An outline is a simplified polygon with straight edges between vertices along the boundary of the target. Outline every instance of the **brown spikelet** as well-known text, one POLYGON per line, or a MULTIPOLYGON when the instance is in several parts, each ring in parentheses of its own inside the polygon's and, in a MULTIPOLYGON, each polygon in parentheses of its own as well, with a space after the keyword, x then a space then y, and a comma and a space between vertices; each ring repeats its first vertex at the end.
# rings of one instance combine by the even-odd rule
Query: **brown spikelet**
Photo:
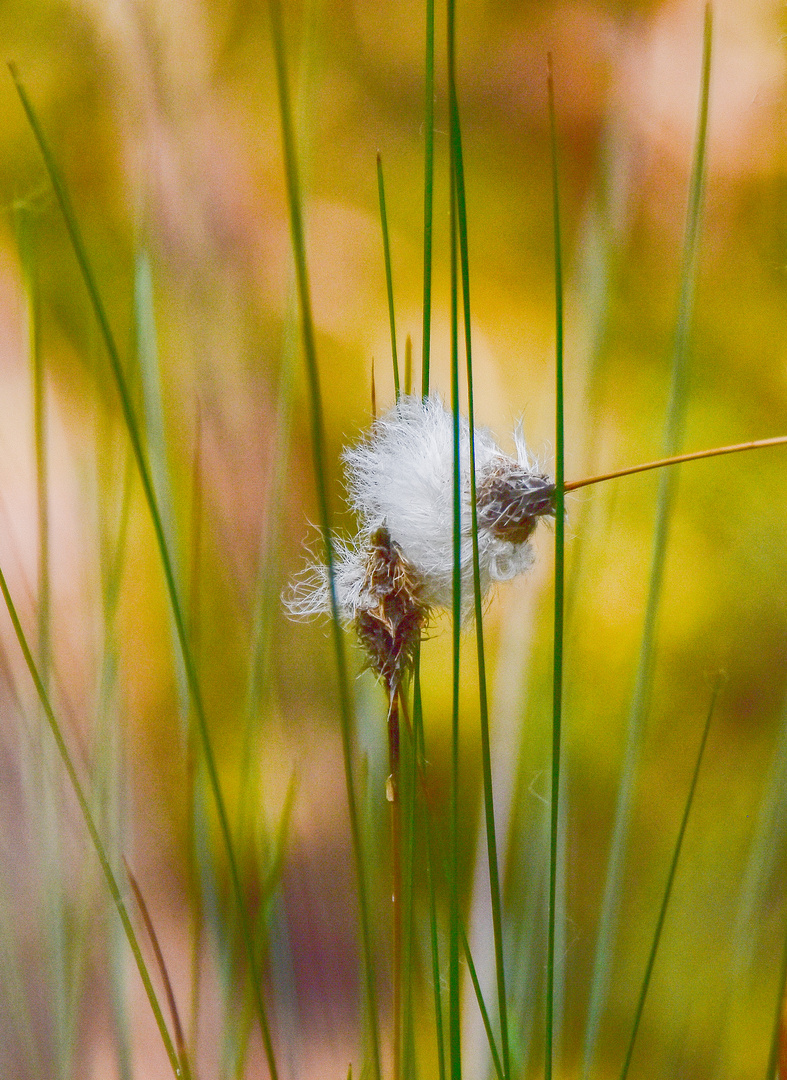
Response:
POLYGON ((496 537, 518 544, 526 542, 534 530, 540 517, 553 515, 555 511, 555 484, 548 476, 524 469, 509 458, 502 458, 480 476, 477 491, 478 529, 489 529, 496 537))
POLYGON ((429 608, 420 596, 421 589, 415 575, 385 526, 380 526, 370 537, 366 566, 364 591, 370 602, 356 613, 355 626, 359 639, 367 654, 372 669, 385 680, 389 692, 397 689, 403 676, 412 664, 416 647, 429 616, 429 608))

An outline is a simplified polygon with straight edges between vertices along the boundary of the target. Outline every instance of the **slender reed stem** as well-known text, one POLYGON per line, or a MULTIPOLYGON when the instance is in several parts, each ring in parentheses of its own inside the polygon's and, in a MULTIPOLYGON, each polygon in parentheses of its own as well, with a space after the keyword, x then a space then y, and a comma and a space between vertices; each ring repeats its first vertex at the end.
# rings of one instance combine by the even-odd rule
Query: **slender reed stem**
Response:
MULTIPOLYGON (((599 923, 584 1042, 582 1076, 586 1080, 594 1073, 594 1060, 603 1013, 609 990, 624 867, 627 855, 631 806, 654 670, 658 619, 671 513, 676 491, 676 474, 667 471, 660 479, 655 518, 648 589, 635 683, 630 706, 625 746, 599 923)), ((663 455, 673 457, 680 444, 685 421, 689 367, 689 341, 696 276, 707 136, 711 59, 712 25, 711 10, 709 5, 705 13, 702 68, 697 134, 690 184, 669 395, 663 438, 663 455)))
POLYGON ((290 228, 301 317, 301 327, 310 401, 310 415, 315 477, 328 576, 334 647, 336 658, 345 785, 357 879, 366 1007, 373 1062, 373 1077, 380 1080, 381 1064, 373 957, 360 821, 352 769, 352 712, 347 669, 335 582, 335 564, 326 478, 324 473, 325 447, 322 412, 322 402, 306 259, 300 188, 288 84, 281 8, 279 0, 269 0, 269 15, 271 22, 278 93, 285 175, 290 213, 290 228))
POLYGON ((620 1080, 626 1080, 630 1066, 639 1027, 661 937, 688 820, 692 805, 712 719, 718 697, 724 678, 720 674, 715 684, 705 723, 687 798, 673 853, 662 902, 657 920, 652 943, 638 1000, 631 1034, 623 1066, 620 1080))
POLYGON ((390 810, 392 877, 392 973, 393 1023, 392 1040, 394 1080, 401 1080, 402 1026, 402 852, 400 786, 400 748, 399 689, 391 687, 389 694, 389 708, 387 722, 390 772, 387 785, 387 794, 390 810))
POLYGON ((184 1035, 171 982, 158 938, 145 900, 137 880, 125 858, 123 858, 125 869, 151 943, 163 985, 172 1021, 175 1045, 180 1061, 184 1080, 190 1080, 191 1073, 188 1060, 184 1035))
POLYGON ((783 948, 775 1015, 768 1062, 765 1075, 767 1080, 780 1080, 787 1075, 787 936, 783 948))
POLYGON ((162 516, 132 402, 127 379, 66 186, 47 142, 35 111, 13 64, 9 68, 23 107, 40 150, 60 207, 72 245, 108 355, 127 431, 156 537, 178 641, 200 735, 207 771, 226 852, 235 903, 239 914, 250 973, 253 994, 268 1067, 273 1080, 278 1076, 267 1014, 262 995, 262 982, 259 971, 224 799, 209 733, 202 695, 178 591, 173 563, 166 537, 162 516))
POLYGON ((433 191, 434 181, 434 62, 435 58, 434 39, 435 22, 434 9, 434 0, 426 0, 425 106, 424 201, 424 248, 422 335, 422 395, 425 399, 429 395, 430 375, 431 311, 433 191))
POLYGON ((31 652, 3 573, 0 568, 0 588, 23 656, 76 798, 103 872, 108 889, 119 915, 140 975, 175 1077, 182 1080, 181 1066, 165 1022, 115 875, 112 869, 88 802, 49 699, 47 692, 31 652))
POLYGON ((437 1047, 439 1080, 446 1080, 446 1061, 441 987, 442 983, 438 942, 437 915, 434 878, 434 855, 431 822, 426 799, 426 785, 425 780, 426 764, 420 672, 420 643, 415 656, 413 683, 413 736, 414 754, 418 775, 422 780, 424 827, 426 838, 426 870, 429 907, 430 947, 435 1014, 435 1031, 437 1047))
MULTIPOLYGON (((495 1040, 488 1009, 485 1003, 466 932, 462 920, 458 919, 458 935, 467 968, 475 994, 485 1032, 487 1037, 493 1064, 498 1080, 504 1080, 501 1058, 495 1040)), ((418 769, 418 780, 423 800, 426 818, 427 838, 430 842, 432 824, 427 781, 425 756, 423 752, 419 752, 418 769)), ((442 865, 445 878, 449 881, 451 872, 450 859, 444 859, 442 865)), ((408 726, 412 730, 404 699, 401 699, 402 711, 408 726)), ((422 725, 420 739, 423 739, 422 725)), ((442 1022, 439 1026, 442 1032, 442 1022)))
POLYGON ((552 162, 555 277, 556 347, 556 503, 553 668, 553 707, 550 832, 550 858, 547 960, 545 1080, 551 1080, 553 1064, 554 988, 556 900, 560 778, 563 674, 564 576, 564 501, 563 336, 563 290, 556 124, 552 59, 548 56, 548 90, 552 162))
MULTIPOLYGON (((459 967, 459 844, 458 833, 459 767, 459 699, 461 622, 462 618, 461 543, 462 532, 458 344, 458 291, 456 175, 455 148, 452 141, 450 149, 450 258, 451 326, 450 367, 451 403, 453 415, 453 578, 452 601, 452 700, 449 832, 449 1035, 451 1074, 452 1080, 461 1080, 461 1043, 459 967)), ((455 52, 454 17, 454 0, 448 0, 447 22, 448 30, 448 81, 450 86, 454 79, 455 52)))
POLYGON ((471 528, 475 619, 479 689, 479 711, 482 757, 483 790, 492 919, 503 1074, 507 1079, 510 1074, 510 1061, 502 921, 502 909, 495 821, 487 686, 483 623, 483 601, 481 589, 476 496, 476 465, 474 435, 474 400, 467 216, 460 119, 456 86, 451 78, 449 86, 450 136, 456 179, 458 234, 460 256, 467 378, 468 407, 471 528))
POLYGON ((400 384, 394 308, 392 270, 389 234, 386 207, 383 171, 381 155, 378 150, 377 157, 377 171, 379 202, 383 242, 390 329, 391 338, 393 375, 395 396, 398 401, 400 395, 400 384))

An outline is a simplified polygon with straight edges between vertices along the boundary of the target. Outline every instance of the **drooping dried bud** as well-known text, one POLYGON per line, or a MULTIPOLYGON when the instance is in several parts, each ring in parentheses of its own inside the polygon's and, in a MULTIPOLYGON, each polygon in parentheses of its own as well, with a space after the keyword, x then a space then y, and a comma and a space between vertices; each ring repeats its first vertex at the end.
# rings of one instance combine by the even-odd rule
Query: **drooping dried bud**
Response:
POLYGON ((357 610, 354 623, 360 642, 367 654, 371 668, 383 678, 389 690, 397 688, 405 671, 411 666, 417 644, 428 620, 429 610, 420 595, 421 589, 412 569, 403 558, 400 548, 391 538, 387 528, 381 525, 369 539, 363 588, 364 602, 357 610))
POLYGON ((476 495, 478 528, 490 530, 495 537, 516 544, 523 544, 529 539, 541 517, 555 515, 555 484, 548 476, 520 466, 511 458, 501 458, 494 462, 478 478, 476 495))

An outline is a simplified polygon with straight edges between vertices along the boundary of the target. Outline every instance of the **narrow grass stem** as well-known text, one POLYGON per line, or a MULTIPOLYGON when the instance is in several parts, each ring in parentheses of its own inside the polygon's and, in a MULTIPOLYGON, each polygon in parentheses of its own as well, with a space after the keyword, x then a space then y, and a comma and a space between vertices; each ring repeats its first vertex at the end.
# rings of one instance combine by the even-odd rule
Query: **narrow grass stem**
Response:
POLYGON ((126 376, 65 183, 44 135, 36 113, 14 65, 8 65, 21 101, 39 147, 59 204, 74 251, 108 355, 135 461, 153 526, 186 676, 199 732, 209 780, 227 856, 234 899, 239 914, 255 1004, 271 1080, 277 1080, 278 1075, 266 1010, 262 996, 261 979, 257 960, 227 813, 209 733, 202 695, 183 611, 178 592, 172 558, 169 551, 163 521, 136 417, 126 376))
MULTIPOLYGON (((434 876, 434 853, 431 823, 426 797, 425 779, 422 784, 424 815, 424 830, 426 838, 426 868, 429 914, 430 948, 435 1014, 435 1031, 438 1060, 438 1080, 446 1080, 445 1044, 441 988, 442 982, 438 941, 437 916, 434 876)), ((416 767, 419 777, 425 777, 426 764, 420 670, 420 642, 415 657, 413 680, 413 733, 412 737, 416 767)))
MULTIPOLYGON (((582 1076, 586 1080, 592 1075, 602 1016, 609 988, 623 877, 628 845, 628 828, 643 731, 649 704, 655 660, 657 629, 671 514, 676 492, 676 472, 666 472, 660 478, 654 526, 649 579, 637 669, 627 725, 627 732, 599 923, 584 1042, 582 1076)), ((706 6, 697 134, 690 183, 669 394, 664 427, 663 453, 666 458, 676 456, 685 423, 689 365, 689 341, 697 272, 697 262, 707 137, 711 59, 712 27, 711 7, 706 6)))
POLYGON ((392 364, 395 396, 398 401, 400 394, 400 384, 394 308, 394 301, 391 257, 382 162, 381 154, 378 150, 376 161, 377 165, 378 191, 384 254, 388 306, 392 352, 392 364))
MULTIPOLYGON (((402 783, 400 796, 403 839, 402 850, 402 914, 403 918, 402 953, 402 1075, 409 1080, 417 1080, 417 1065, 415 1048, 414 985, 417 978, 414 963, 415 951, 415 897, 416 847, 419 842, 416 795, 418 778, 418 763, 414 744, 415 732, 411 723, 400 727, 403 735, 400 775, 402 783)), ((400 699, 406 702, 406 693, 400 688, 400 699)))
POLYGON ((173 989, 159 941, 143 894, 135 877, 124 857, 126 872, 152 946, 166 996, 172 1022, 175 1046, 181 1065, 183 1080, 190 1080, 191 1072, 188 1061, 185 1039, 173 989))
MULTIPOLYGON (((501 1057, 496 1044, 488 1009, 485 1002, 465 929, 460 917, 457 926, 457 933, 474 991, 488 1042, 493 1063, 498 1080, 504 1080, 501 1057)), ((417 775, 424 806, 428 841, 431 842, 431 815, 426 774, 425 753, 419 752, 417 775)), ((446 882, 450 881, 450 860, 444 857, 442 867, 446 882)), ((410 731, 414 730, 407 713, 404 699, 402 699, 402 712, 410 731)), ((422 724, 420 738, 423 739, 422 724)))
POLYGON ((787 1073, 787 936, 783 948, 777 995, 776 1007, 768 1062, 765 1076, 767 1080, 781 1080, 787 1073))
POLYGON ((31 652, 3 573, 0 568, 0 588, 25 662, 34 684, 38 697, 78 803, 89 834, 100 863, 108 889, 119 915, 174 1074, 180 1080, 183 1076, 178 1056, 170 1036, 121 893, 83 789, 50 702, 48 694, 31 652))
POLYGON ((423 294, 422 329, 422 395, 424 399, 429 396, 430 380, 431 306, 432 272, 432 229, 434 173, 434 71, 435 51, 434 47, 435 27, 434 0, 426 0, 425 105, 424 196, 423 294))
MULTIPOLYGON (((461 622, 462 618, 461 543, 462 534, 461 503, 460 416, 458 360, 458 310, 457 213, 455 148, 452 141, 450 147, 449 187, 450 209, 450 378, 453 419, 453 576, 452 603, 452 698, 449 838, 449 1035, 451 1079, 461 1079, 461 1043, 459 945, 459 848, 458 825, 459 775, 459 699, 461 622)), ((454 0, 448 0, 447 17, 448 86, 454 81, 455 48, 454 15, 454 0)))
POLYGON ((563 301, 563 285, 557 140, 552 59, 548 56, 548 101, 550 122, 553 194, 556 336, 556 471, 553 678, 550 831, 550 862, 548 915, 545 1066, 544 1070, 545 1080, 551 1080, 553 1064, 556 895, 559 822, 563 672, 564 584, 564 478, 563 301))
POLYGON ((664 893, 638 999, 631 1033, 623 1066, 620 1080, 626 1080, 630 1066, 641 1019, 665 920, 687 824, 692 805, 712 719, 720 690, 724 680, 720 674, 714 687, 705 723, 687 798, 672 857, 664 893))
POLYGON ((483 792, 497 991, 502 1057, 502 1072, 506 1080, 510 1074, 509 1038, 502 921, 502 908, 495 821, 486 668, 483 625, 483 601, 481 589, 476 496, 476 464, 474 438, 474 401, 467 214, 460 119, 456 86, 451 78, 449 86, 450 134, 453 160, 456 176, 457 216, 461 273, 467 379, 468 405, 470 492, 473 581, 479 691, 479 711, 482 757, 483 792))
POLYGON ((400 746, 399 693, 397 689, 391 689, 389 699, 389 708, 387 720, 390 774, 388 780, 387 791, 390 813, 392 880, 391 905, 392 917, 392 981, 393 1015, 392 1046, 393 1056, 393 1080, 401 1080, 402 1048, 402 856, 400 778, 400 746))
POLYGON ((360 821, 354 785, 352 765, 352 712, 347 669, 335 581, 335 564, 326 479, 324 471, 325 447, 322 413, 322 402, 306 259, 300 188, 289 92, 281 9, 279 0, 269 0, 269 15, 271 22, 278 93, 285 175, 290 214, 290 227, 300 311, 304 354, 309 392, 313 459, 321 528, 324 542, 335 653, 336 657, 343 758, 346 792, 357 880, 367 1017, 372 1053, 373 1077, 380 1080, 381 1068, 374 969, 360 821))

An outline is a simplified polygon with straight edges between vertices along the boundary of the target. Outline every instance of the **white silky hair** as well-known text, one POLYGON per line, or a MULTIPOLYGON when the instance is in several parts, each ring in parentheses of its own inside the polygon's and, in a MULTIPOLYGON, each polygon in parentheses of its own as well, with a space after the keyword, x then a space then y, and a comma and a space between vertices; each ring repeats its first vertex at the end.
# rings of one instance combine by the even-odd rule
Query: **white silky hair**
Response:
MULTIPOLYGON (((436 393, 424 400, 416 396, 403 396, 387 414, 376 420, 366 438, 343 453, 349 499, 358 519, 359 531, 351 542, 334 541, 336 594, 341 616, 350 622, 360 610, 372 608, 376 602, 365 588, 366 564, 371 535, 383 525, 415 573, 424 603, 435 608, 451 608, 453 587, 453 494, 454 416, 436 393)), ((478 538, 481 593, 485 594, 492 583, 509 579, 531 567, 534 556, 531 544, 504 539, 479 523, 478 538)), ((462 608, 466 615, 473 604, 473 579, 469 425, 466 417, 459 417, 459 431, 462 608)), ((284 601, 293 617, 306 618, 331 611, 327 567, 316 561, 299 577, 284 601)), ((502 468, 536 473, 536 463, 530 458, 520 426, 514 433, 517 458, 504 454, 487 428, 474 428, 476 475, 480 481, 484 474, 502 468)))
MULTIPOLYGON (((368 438, 345 452, 348 492, 362 529, 369 530, 384 522, 390 534, 423 582, 427 602, 436 607, 450 607, 452 602, 453 568, 453 488, 454 416, 437 394, 425 399, 407 395, 374 424, 368 438)), ((518 544, 496 537, 490 529, 479 528, 478 536, 481 592, 485 593, 492 582, 507 580, 527 569, 534 561, 530 544, 518 544)), ((459 417, 461 556, 462 588, 465 604, 471 604, 473 588, 469 427, 466 417, 459 417)), ((487 428, 474 428, 476 477, 500 464, 515 464, 512 459, 502 451, 487 428)), ((519 467, 532 468, 521 433, 516 440, 519 467)))

